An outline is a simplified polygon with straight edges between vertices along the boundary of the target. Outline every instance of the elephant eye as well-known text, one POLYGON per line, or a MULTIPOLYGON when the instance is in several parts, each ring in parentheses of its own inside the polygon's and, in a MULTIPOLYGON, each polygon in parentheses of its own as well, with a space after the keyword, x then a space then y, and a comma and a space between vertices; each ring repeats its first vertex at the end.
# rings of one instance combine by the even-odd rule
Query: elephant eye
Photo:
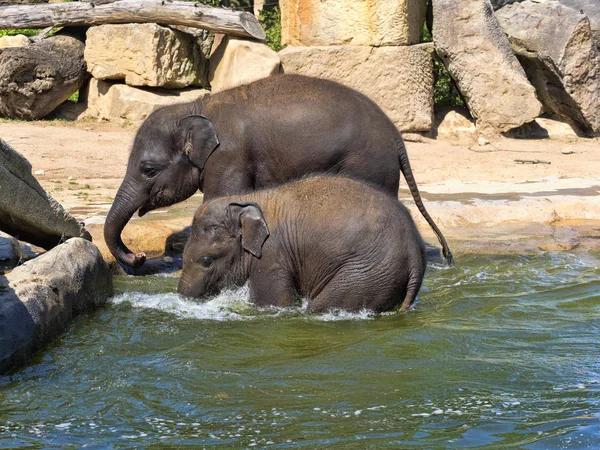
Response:
POLYGON ((160 169, 156 168, 158 167, 151 166, 147 166, 143 168, 143 172, 146 177, 151 178, 155 177, 156 176, 160 173, 160 169))
POLYGON ((203 256, 205 257, 201 257, 199 261, 200 266, 204 268, 209 268, 214 264, 215 260, 214 258, 207 256, 203 256))

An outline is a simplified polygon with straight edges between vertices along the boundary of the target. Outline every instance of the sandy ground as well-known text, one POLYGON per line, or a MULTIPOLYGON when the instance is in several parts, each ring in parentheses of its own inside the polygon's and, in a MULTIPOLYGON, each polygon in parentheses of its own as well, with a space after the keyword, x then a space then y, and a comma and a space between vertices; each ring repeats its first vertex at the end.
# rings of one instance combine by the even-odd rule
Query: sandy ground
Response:
MULTIPOLYGON (((570 249, 597 250, 600 246, 600 139, 565 138, 533 140, 492 138, 489 145, 479 145, 474 137, 466 136, 459 140, 426 139, 406 143, 413 171, 428 209, 456 251, 505 251, 570 249), (514 160, 543 160, 551 164, 521 164, 514 160)), ((22 122, 0 121, 0 137, 29 159, 34 173, 42 185, 77 218, 86 222, 100 248, 104 247, 101 235, 103 219, 123 178, 137 125, 120 126, 112 123, 22 122)), ((182 204, 135 219, 125 232, 125 242, 134 245, 135 249, 161 254, 165 236, 190 223, 192 212, 202 200, 199 195, 182 204)), ((433 241, 432 234, 420 217, 402 180, 400 197, 411 210, 426 239, 433 241)))

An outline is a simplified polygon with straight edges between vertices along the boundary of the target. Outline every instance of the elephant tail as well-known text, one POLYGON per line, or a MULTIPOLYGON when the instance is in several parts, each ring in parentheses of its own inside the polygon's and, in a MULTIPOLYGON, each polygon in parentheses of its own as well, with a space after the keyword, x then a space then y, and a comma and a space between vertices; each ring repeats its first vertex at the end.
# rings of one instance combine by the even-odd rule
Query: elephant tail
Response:
POLYGON ((446 240, 442 233, 433 220, 427 211, 423 203, 415 180, 412 171, 404 143, 401 137, 398 137, 397 146, 400 168, 409 188, 415 203, 422 215, 431 227, 436 235, 438 240, 442 246, 442 251, 448 265, 453 265, 454 263, 452 252, 450 250, 446 240))

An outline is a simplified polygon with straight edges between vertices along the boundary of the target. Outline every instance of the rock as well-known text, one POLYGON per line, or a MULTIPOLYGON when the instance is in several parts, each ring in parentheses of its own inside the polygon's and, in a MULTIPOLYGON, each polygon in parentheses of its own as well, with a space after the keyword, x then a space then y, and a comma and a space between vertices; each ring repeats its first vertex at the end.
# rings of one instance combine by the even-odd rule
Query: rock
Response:
MULTIPOLYGON (((600 2, 597 0, 559 0, 561 4, 587 15, 589 19, 596 46, 600 48, 600 2)), ((497 10, 507 5, 520 2, 525 0, 491 0, 491 3, 494 10, 497 10)), ((553 0, 533 0, 537 3, 542 3, 553 0)))
POLYGON ((403 133, 402 136, 403 140, 406 142, 424 143, 425 141, 424 137, 421 135, 417 133, 403 133))
POLYGON ((84 57, 88 66, 88 71, 97 79, 125 80, 126 84, 134 86, 147 86, 171 88, 181 88, 193 85, 207 85, 205 75, 206 61, 202 56, 194 36, 154 24, 111 24, 92 27, 88 30, 84 57))
POLYGON ((499 9, 496 14, 501 25, 508 36, 514 50, 532 82, 546 110, 572 121, 585 131, 595 133, 600 132, 600 54, 593 41, 589 19, 582 14, 557 2, 535 3, 528 0, 499 9))
POLYGON ((467 109, 463 108, 441 107, 436 107, 435 118, 434 136, 439 137, 446 138, 450 137, 455 138, 461 138, 466 136, 470 137, 476 133, 476 127, 474 122, 467 109))
POLYGON ((24 262, 36 257, 46 251, 39 247, 30 245, 20 241, 6 233, 0 232, 0 276, 2 271, 11 270, 20 262, 24 262))
POLYGON ((0 184, 2 191, 0 198, 0 229, 21 240, 49 249, 57 245, 62 238, 77 237, 90 238, 89 234, 81 226, 77 220, 69 214, 44 190, 31 173, 31 165, 23 156, 10 147, 7 143, 0 139, 0 184))
POLYGON ((212 54, 209 61, 209 81, 213 92, 217 92, 248 83, 267 77, 280 72, 280 59, 277 53, 264 44, 233 37, 226 36, 220 42, 212 54))
POLYGON ((433 64, 431 43, 412 46, 376 47, 356 46, 288 47, 280 52, 283 71, 287 73, 295 73, 325 78, 340 82, 361 92, 369 97, 379 105, 402 132, 412 132, 427 131, 431 129, 433 118, 433 64))
POLYGON ((17 47, 24 47, 30 45, 30 41, 28 37, 24 35, 20 34, 19 35, 9 36, 4 36, 0 38, 0 49, 4 48, 17 47))
POLYGON ((86 104, 82 102, 76 102, 66 101, 60 105, 53 111, 47 116, 47 119, 56 119, 70 121, 75 121, 83 117, 83 115, 87 108, 86 104))
POLYGON ((8 274, 0 277, 0 375, 26 363, 34 353, 49 345, 57 336, 65 330, 73 318, 82 313, 91 311, 103 305, 112 293, 112 279, 107 266, 96 247, 91 242, 78 238, 74 238, 46 253, 16 268, 8 274))
POLYGON ((481 135, 478 139, 478 145, 481 146, 485 146, 490 144, 490 141, 486 138, 482 136, 481 135))
POLYGON ((11 118, 34 120, 44 117, 65 101, 84 84, 89 75, 83 57, 85 45, 83 41, 83 34, 77 30, 65 31, 60 32, 34 44, 24 47, 3 49, 0 53, 0 115, 11 118))
POLYGON ((20 258, 19 244, 18 240, 11 236, 7 234, 0 232, 0 277, 3 270, 9 270, 15 267, 18 262, 20 258))
POLYGON ((400 46, 420 43, 427 5, 427 0, 371 0, 367 1, 345 0, 281 0, 281 41, 283 45, 301 45, 312 46, 335 45, 400 46))
POLYGON ((137 88, 122 84, 92 79, 87 87, 82 93, 82 97, 87 103, 88 109, 83 113, 82 118, 93 117, 106 120, 125 119, 132 121, 141 121, 146 119, 149 114, 163 106, 197 100, 208 94, 207 90, 199 88, 191 88, 180 90, 137 88))
POLYGON ((476 120, 478 128, 501 132, 510 130, 534 119, 541 114, 542 107, 535 95, 535 91, 527 79, 523 70, 513 53, 509 42, 495 18, 490 5, 486 0, 432 0, 433 10, 433 37, 437 53, 444 63, 466 101, 470 112, 476 120))
POLYGON ((590 25, 595 43, 598 49, 600 46, 600 2, 597 0, 560 0, 561 4, 581 12, 587 16, 590 21, 590 25))
POLYGON ((504 134, 507 138, 526 139, 574 139, 579 136, 578 131, 573 128, 573 126, 565 121, 555 119, 540 117, 529 123, 523 125, 504 134))

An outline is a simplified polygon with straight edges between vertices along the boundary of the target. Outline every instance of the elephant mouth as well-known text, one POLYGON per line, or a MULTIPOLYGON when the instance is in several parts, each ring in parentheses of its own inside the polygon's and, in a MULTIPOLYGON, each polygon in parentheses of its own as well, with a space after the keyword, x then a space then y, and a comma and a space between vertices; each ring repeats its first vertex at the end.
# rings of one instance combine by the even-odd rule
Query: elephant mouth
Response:
POLYGON ((153 208, 145 206, 138 210, 138 215, 139 217, 143 217, 146 214, 153 209, 153 208))

